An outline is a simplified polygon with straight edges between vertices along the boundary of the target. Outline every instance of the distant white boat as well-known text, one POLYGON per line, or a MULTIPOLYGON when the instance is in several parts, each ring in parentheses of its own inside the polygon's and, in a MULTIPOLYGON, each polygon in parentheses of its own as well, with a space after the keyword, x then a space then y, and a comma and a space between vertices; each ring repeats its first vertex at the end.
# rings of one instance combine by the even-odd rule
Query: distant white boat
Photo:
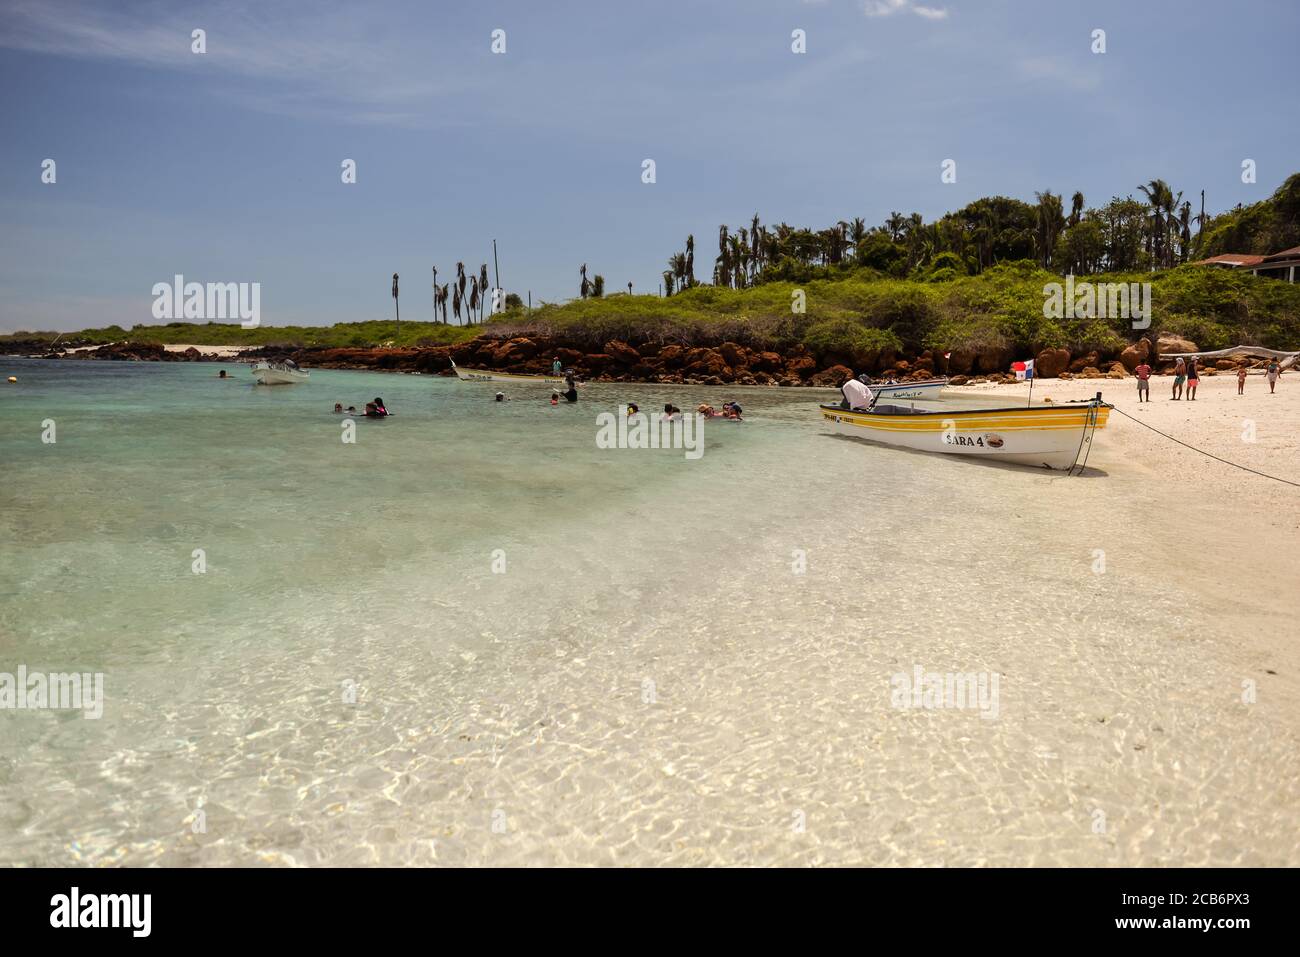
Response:
POLYGON ((263 360, 254 364, 251 371, 258 384, 264 385, 289 384, 307 381, 309 373, 300 369, 291 359, 283 362, 271 362, 263 360))
POLYGON ((566 381, 563 376, 549 375, 534 375, 493 372, 488 370, 470 369, 461 368, 451 361, 452 367, 460 381, 497 382, 524 384, 528 383, 555 386, 564 385, 566 381))

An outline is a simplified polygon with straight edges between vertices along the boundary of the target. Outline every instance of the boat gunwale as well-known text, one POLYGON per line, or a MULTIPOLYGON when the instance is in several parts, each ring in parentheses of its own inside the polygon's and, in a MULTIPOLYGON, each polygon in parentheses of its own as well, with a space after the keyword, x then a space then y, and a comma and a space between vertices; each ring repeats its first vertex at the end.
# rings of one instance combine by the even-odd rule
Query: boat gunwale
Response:
POLYGON ((1090 400, 1086 402, 1036 407, 1008 407, 993 409, 953 410, 915 410, 902 414, 876 412, 869 410, 847 409, 837 406, 818 404, 821 410, 842 415, 851 415, 873 417, 880 420, 940 416, 947 418, 970 416, 1005 415, 1009 413, 1028 413, 1032 414, 1053 413, 1086 412, 1093 408, 1111 410, 1114 406, 1106 402, 1098 403, 1090 400))

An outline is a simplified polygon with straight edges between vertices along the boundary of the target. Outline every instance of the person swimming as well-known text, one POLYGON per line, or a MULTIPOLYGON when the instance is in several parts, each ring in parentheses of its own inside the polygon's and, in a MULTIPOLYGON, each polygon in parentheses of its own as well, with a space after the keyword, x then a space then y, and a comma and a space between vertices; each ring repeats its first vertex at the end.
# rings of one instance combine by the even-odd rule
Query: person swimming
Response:
POLYGON ((557 391, 553 391, 550 401, 551 406, 557 406, 559 402, 560 397, 560 393, 557 391))
POLYGON ((627 408, 627 416, 630 417, 634 415, 639 413, 639 407, 634 403, 628 403, 627 408))
POLYGON ((674 416, 681 416, 681 409, 670 403, 666 403, 663 410, 663 415, 670 418, 674 416))
POLYGON ((502 402, 506 401, 505 393, 501 392, 497 392, 495 395, 495 402, 502 402))
POLYGON ((344 410, 341 403, 335 403, 333 411, 337 414, 341 414, 344 410))
POLYGON ((229 378, 227 371, 223 369, 218 372, 218 378, 225 379, 229 378))

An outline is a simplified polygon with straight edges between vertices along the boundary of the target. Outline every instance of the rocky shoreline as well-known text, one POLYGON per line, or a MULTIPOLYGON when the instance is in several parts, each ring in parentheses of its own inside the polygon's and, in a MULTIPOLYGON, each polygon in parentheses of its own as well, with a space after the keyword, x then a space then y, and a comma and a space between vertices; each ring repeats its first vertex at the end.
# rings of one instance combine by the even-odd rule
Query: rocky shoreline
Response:
MULTIPOLYGON (((207 354, 193 347, 174 352, 157 343, 116 343, 74 351, 52 350, 41 340, 5 342, 2 352, 32 357, 89 360, 240 363, 249 359, 292 359, 302 367, 454 375, 451 364, 518 374, 547 374, 555 358, 585 381, 797 387, 837 387, 851 374, 863 372, 904 381, 947 375, 953 385, 1016 381, 1010 366, 1018 350, 996 346, 944 354, 928 350, 907 358, 886 352, 869 356, 815 355, 802 346, 782 351, 753 348, 731 341, 709 346, 610 340, 596 354, 554 337, 495 337, 486 335, 452 346, 397 348, 342 348, 269 346, 244 352, 240 359, 207 354)), ((1174 362, 1161 355, 1198 351, 1194 342, 1165 334, 1154 340, 1141 339, 1118 353, 1074 353, 1065 348, 1040 350, 1034 358, 1037 378, 1126 378, 1145 360, 1160 374, 1172 373, 1174 362)), ((1203 374, 1234 373, 1239 366, 1260 367, 1265 361, 1242 357, 1217 360, 1202 369, 1203 374)))

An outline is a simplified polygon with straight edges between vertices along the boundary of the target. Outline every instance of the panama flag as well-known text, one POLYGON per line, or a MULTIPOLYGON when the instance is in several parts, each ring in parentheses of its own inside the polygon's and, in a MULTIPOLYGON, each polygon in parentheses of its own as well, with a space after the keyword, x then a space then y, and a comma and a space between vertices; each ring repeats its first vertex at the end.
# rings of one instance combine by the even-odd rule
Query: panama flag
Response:
POLYGON ((1016 375, 1017 380, 1033 379, 1034 375, 1034 360, 1027 360, 1022 362, 1013 362, 1012 368, 1016 375))

